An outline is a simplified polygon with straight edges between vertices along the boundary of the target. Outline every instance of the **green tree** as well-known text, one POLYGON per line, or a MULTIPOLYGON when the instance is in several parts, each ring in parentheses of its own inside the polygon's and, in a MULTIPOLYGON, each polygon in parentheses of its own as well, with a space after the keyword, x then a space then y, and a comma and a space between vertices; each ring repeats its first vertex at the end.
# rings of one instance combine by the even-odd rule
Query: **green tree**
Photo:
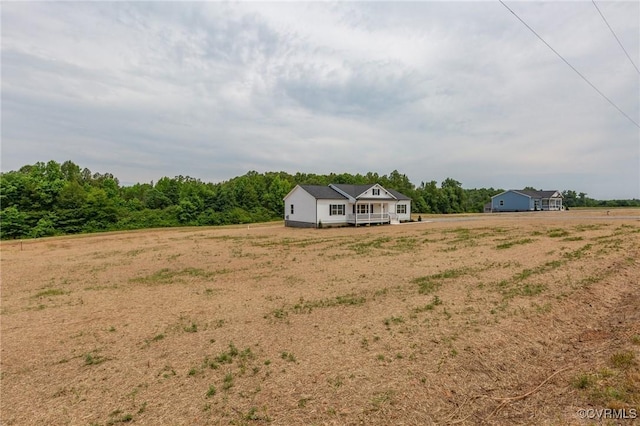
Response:
POLYGON ((35 238, 51 236, 58 234, 58 232, 55 227, 56 216, 51 213, 39 219, 35 227, 30 231, 29 236, 35 238))
POLYGON ((16 206, 10 206, 0 211, 0 238, 5 239, 10 239, 21 238, 27 235, 29 228, 27 224, 27 215, 23 212, 19 211, 16 206))
POLYGON ((443 192, 443 196, 447 199, 447 205, 442 213, 460 213, 464 212, 465 198, 465 194, 462 188, 461 183, 451 178, 447 178, 441 183, 441 188, 443 192))

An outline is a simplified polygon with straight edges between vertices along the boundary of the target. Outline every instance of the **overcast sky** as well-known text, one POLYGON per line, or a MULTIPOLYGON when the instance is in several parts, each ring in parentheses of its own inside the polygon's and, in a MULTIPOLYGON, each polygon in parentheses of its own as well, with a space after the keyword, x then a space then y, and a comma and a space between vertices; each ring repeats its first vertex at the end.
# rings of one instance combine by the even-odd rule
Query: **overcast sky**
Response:
MULTIPOLYGON (((574 189, 597 199, 640 198, 640 131, 563 62, 499 2, 197 2, 2 2, 2 25, 2 172, 40 161, 72 161, 95 172, 112 172, 123 184, 156 181, 163 176, 187 175, 211 182, 227 180, 251 170, 317 173, 389 173, 396 169, 416 183, 453 177, 466 187, 574 189)), ((505 2, 508 6, 635 122, 640 122, 640 76, 591 2, 505 2)), ((640 66, 640 1, 601 2, 596 3, 636 65, 640 66)))

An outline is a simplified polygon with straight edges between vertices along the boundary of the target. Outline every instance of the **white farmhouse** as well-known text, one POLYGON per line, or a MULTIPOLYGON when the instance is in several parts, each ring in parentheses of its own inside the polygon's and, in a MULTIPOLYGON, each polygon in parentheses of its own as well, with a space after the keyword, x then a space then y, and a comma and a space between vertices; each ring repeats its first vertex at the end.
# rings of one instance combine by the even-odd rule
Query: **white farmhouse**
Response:
POLYGON ((398 223, 410 220, 411 206, 411 198, 394 190, 383 188, 380 184, 360 185, 338 184, 330 184, 329 186, 311 185, 297 185, 284 197, 285 209, 285 226, 298 227, 336 226, 398 223))

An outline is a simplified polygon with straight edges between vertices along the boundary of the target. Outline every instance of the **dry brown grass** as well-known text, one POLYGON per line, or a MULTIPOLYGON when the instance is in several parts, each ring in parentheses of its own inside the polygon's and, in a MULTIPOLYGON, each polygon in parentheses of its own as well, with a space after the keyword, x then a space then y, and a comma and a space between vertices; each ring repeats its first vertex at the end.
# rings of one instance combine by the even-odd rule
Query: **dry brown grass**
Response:
POLYGON ((176 229, 70 237, 2 243, 1 370, 1 424, 7 424, 231 424, 588 424, 576 416, 580 407, 640 409, 640 311, 640 213, 632 209, 605 211, 439 217, 422 215, 426 222, 397 226, 311 230, 284 228, 280 226, 176 229))

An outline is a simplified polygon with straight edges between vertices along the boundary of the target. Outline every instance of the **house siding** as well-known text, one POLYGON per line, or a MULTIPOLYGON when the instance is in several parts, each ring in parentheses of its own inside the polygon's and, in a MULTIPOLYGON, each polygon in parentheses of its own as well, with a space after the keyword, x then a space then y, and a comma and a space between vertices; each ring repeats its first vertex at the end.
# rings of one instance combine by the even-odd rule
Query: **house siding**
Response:
POLYGON ((293 226, 300 227, 299 224, 305 223, 315 227, 316 221, 316 199, 303 189, 299 187, 295 187, 288 195, 285 199, 285 226, 293 226), (294 204, 294 213, 291 215, 291 205, 294 204))
POLYGON ((492 209, 494 212, 523 211, 534 210, 533 199, 523 194, 518 193, 514 191, 508 191, 492 197, 492 209), (500 205, 500 201, 503 201, 503 205, 500 205))
POLYGON ((322 221, 323 226, 339 226, 347 224, 347 216, 346 216, 349 212, 349 205, 347 199, 338 199, 334 200, 324 199, 322 200, 317 200, 317 209, 318 221, 322 221), (341 205, 345 205, 345 215, 331 215, 330 212, 330 206, 334 204, 341 205))
POLYGON ((398 201, 392 212, 397 212, 397 206, 400 205, 405 205, 406 207, 406 213, 402 214, 398 214, 398 219, 401 221, 409 221, 411 218, 411 202, 408 200, 400 200, 402 201, 398 201))
POLYGON ((364 199, 371 200, 375 203, 375 200, 388 201, 394 200, 395 198, 383 188, 379 185, 375 185, 369 189, 361 195, 360 194, 360 199, 364 199), (380 192, 374 196, 374 189, 380 192))

